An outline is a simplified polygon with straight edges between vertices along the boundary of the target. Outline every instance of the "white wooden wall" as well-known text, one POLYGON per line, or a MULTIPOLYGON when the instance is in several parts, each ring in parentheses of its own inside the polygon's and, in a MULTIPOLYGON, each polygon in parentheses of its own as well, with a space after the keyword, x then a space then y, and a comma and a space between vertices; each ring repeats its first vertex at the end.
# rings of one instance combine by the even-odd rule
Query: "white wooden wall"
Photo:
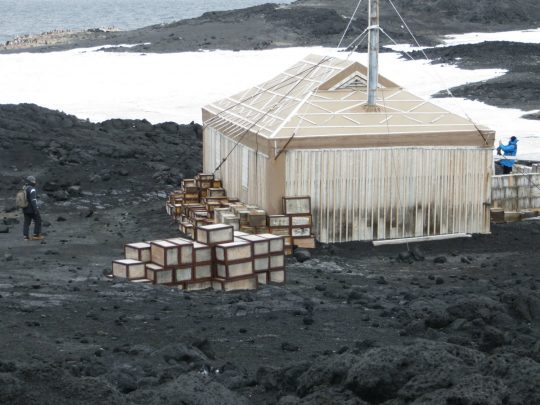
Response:
POLYGON ((220 163, 222 159, 232 152, 227 160, 216 174, 217 177, 222 179, 228 196, 238 198, 243 202, 260 206, 265 208, 266 192, 266 156, 240 144, 235 147, 236 142, 211 127, 204 128, 203 146, 204 150, 204 160, 203 164, 205 173, 212 173, 220 163))
POLYGON ((402 147, 396 148, 311 150, 291 150, 286 152, 286 195, 311 195, 316 238, 324 243, 360 240, 374 240, 458 233, 489 233, 489 206, 485 204, 490 202, 492 153, 491 149, 471 148, 402 147))
POLYGON ((527 209, 531 209, 540 208, 540 173, 532 173, 528 174, 514 174, 493 176, 492 181, 492 208, 501 208, 507 211, 519 211, 527 209))

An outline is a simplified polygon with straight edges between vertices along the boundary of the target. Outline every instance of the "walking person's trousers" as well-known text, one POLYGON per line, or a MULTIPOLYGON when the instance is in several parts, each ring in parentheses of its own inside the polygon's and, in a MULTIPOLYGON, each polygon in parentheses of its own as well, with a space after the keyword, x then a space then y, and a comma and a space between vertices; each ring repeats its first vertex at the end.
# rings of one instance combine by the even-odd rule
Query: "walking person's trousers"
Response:
POLYGON ((23 231, 24 237, 28 238, 29 236, 29 231, 30 225, 33 220, 34 224, 34 236, 40 235, 41 233, 41 219, 39 211, 31 214, 24 214, 24 222, 23 231))

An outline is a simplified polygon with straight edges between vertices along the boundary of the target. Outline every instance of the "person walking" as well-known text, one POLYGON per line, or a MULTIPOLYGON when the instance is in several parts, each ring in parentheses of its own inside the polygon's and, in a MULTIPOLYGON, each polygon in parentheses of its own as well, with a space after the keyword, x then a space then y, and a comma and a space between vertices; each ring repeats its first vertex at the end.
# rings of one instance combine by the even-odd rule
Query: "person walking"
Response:
POLYGON ((41 218, 37 202, 37 195, 36 186, 37 182, 35 176, 28 176, 26 179, 26 183, 24 190, 26 194, 27 206, 22 209, 24 216, 23 234, 25 240, 43 240, 44 238, 41 233, 41 224, 42 226, 41 218), (33 220, 34 224, 34 231, 32 237, 29 236, 30 225, 33 220))
MULTIPOLYGON (((510 137, 509 144, 505 145, 501 142, 503 141, 499 141, 499 145, 497 149, 498 155, 502 151, 504 156, 516 156, 517 152, 517 145, 518 139, 514 136, 510 137)), ((499 162, 503 169, 503 174, 510 174, 515 163, 515 159, 505 159, 504 157, 499 162)))

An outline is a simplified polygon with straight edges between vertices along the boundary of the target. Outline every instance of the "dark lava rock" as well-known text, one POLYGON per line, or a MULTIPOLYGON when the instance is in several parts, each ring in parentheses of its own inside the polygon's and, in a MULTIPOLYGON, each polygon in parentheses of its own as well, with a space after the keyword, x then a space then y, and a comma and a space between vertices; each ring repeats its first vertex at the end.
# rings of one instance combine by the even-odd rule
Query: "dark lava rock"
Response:
POLYGON ((57 190, 59 191, 55 191, 49 194, 55 201, 67 201, 69 198, 70 197, 67 191, 63 190, 57 190))
POLYGON ((301 263, 302 263, 311 259, 312 258, 311 254, 308 250, 304 249, 296 249, 293 254, 297 261, 301 263))
POLYGON ((412 249, 411 254, 414 260, 417 261, 424 261, 425 259, 425 257, 420 248, 416 247, 412 249))
POLYGON ((9 233, 9 227, 5 226, 0 226, 0 233, 9 233))
POLYGON ((397 260, 403 263, 411 264, 414 262, 414 258, 411 252, 409 251, 405 252, 403 252, 399 253, 397 260))
POLYGON ((10 226, 11 225, 19 224, 20 221, 16 218, 4 218, 3 221, 4 225, 10 226))
POLYGON ((5 253, 4 256, 4 260, 7 261, 12 261, 13 259, 13 255, 10 253, 5 253))
POLYGON ((292 344, 288 342, 284 342, 281 344, 281 348, 283 351, 294 352, 299 351, 299 346, 292 344))
POLYGON ((57 218, 57 222, 65 222, 66 220, 66 218, 62 216, 60 216, 57 218))
POLYGON ((433 262, 437 264, 443 264, 447 262, 447 260, 446 256, 439 256, 435 258, 434 258, 433 262))
POLYGON ((388 284, 388 282, 386 280, 384 276, 379 276, 379 278, 377 280, 377 284, 384 285, 388 284))
POLYGON ((68 191, 69 195, 74 196, 80 196, 82 192, 81 187, 79 186, 70 186, 67 191, 68 191))

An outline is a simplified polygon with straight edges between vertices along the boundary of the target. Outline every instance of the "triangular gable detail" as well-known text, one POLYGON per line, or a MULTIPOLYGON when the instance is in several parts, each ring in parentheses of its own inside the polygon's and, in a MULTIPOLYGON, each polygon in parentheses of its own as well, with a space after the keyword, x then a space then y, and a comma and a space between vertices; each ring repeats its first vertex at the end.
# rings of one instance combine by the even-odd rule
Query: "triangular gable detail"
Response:
POLYGON ((367 82, 365 78, 356 73, 356 74, 351 75, 353 76, 347 79, 341 84, 340 84, 334 88, 335 90, 350 89, 355 90, 360 88, 364 88, 367 86, 367 82))

